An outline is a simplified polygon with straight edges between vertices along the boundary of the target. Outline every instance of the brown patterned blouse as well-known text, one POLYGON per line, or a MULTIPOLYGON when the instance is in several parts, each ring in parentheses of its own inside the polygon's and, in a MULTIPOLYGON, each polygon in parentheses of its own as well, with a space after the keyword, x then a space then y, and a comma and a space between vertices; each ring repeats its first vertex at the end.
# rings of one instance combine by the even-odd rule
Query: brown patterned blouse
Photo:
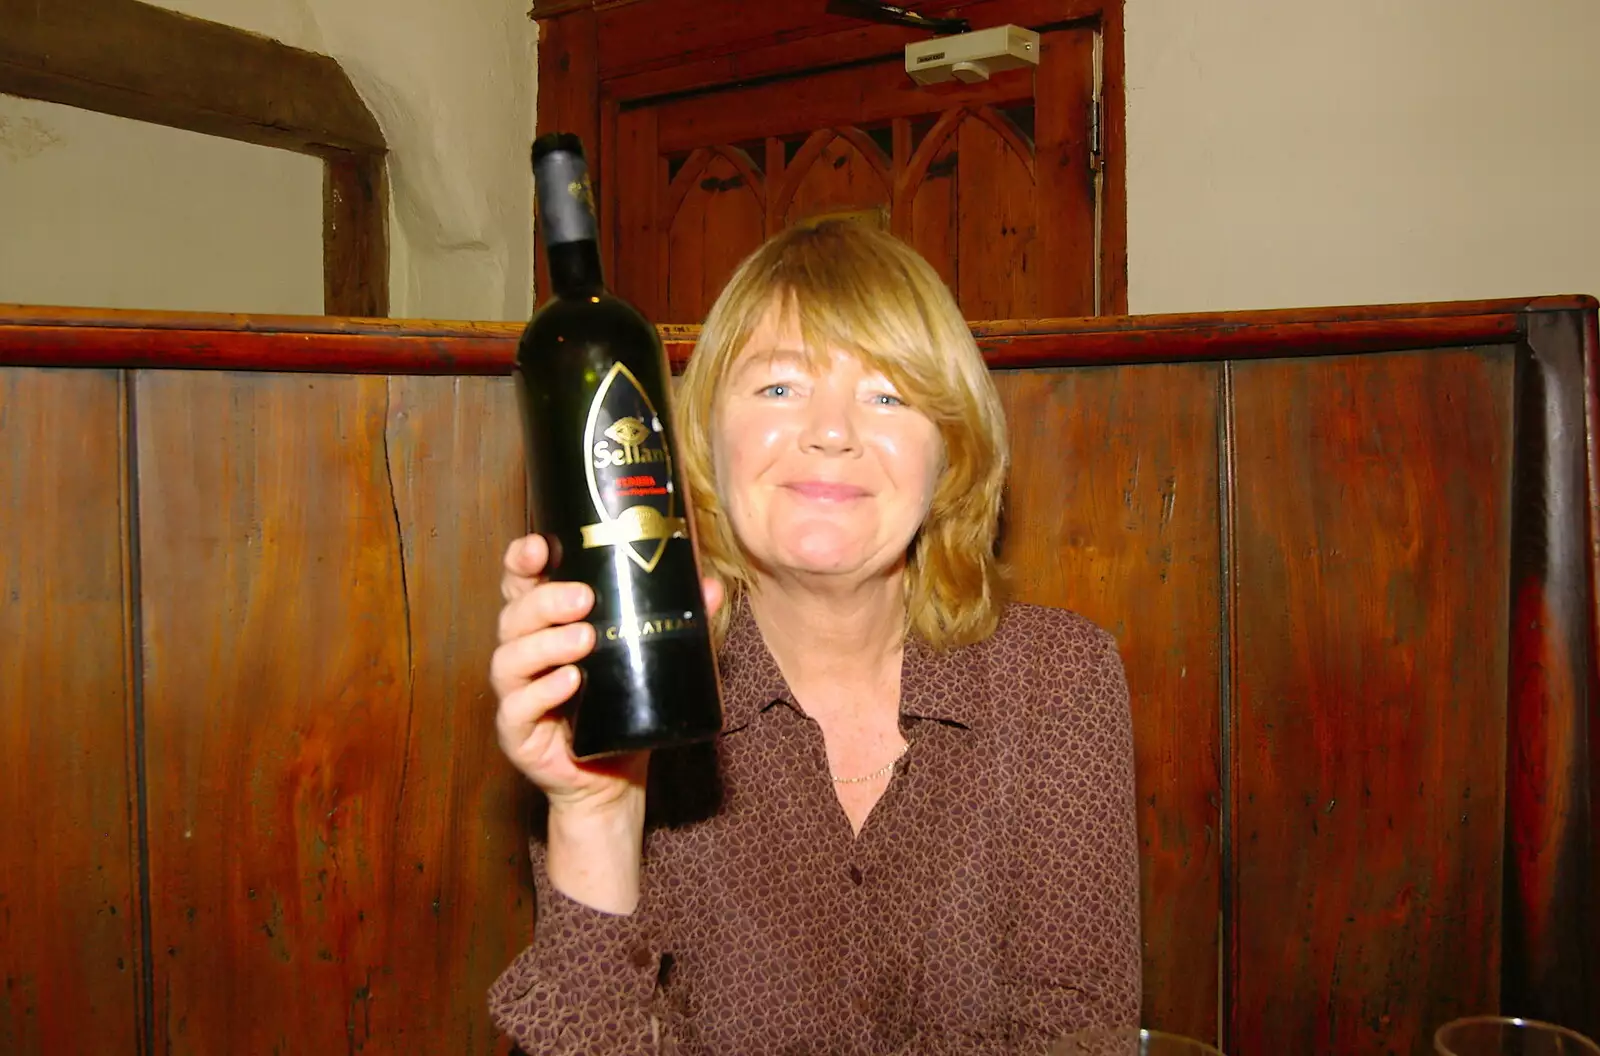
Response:
POLYGON ((490 1009, 496 1023, 529 1054, 931 1054, 1044 1053, 1048 1039, 1087 1024, 1136 1024, 1140 998, 1138 870, 1131 720, 1122 666, 1112 637, 1080 616, 1047 608, 1011 604, 990 640, 943 654, 909 641, 902 667, 902 729, 911 745, 857 837, 831 786, 821 729, 798 708, 746 605, 739 607, 721 655, 725 728, 717 742, 653 757, 641 901, 633 915, 613 915, 586 907, 552 890, 544 874, 541 843, 531 842, 538 895, 533 940, 491 988, 490 1009))

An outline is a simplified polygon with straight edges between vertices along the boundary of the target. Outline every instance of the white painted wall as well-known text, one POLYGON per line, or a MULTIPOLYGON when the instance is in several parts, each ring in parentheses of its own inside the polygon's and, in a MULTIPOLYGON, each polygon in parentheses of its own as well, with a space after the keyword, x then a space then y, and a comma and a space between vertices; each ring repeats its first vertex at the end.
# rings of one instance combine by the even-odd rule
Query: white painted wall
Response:
POLYGON ((1600 292, 1600 2, 1575 0, 1127 0, 1130 309, 1133 313, 1200 311, 1600 292))
MULTIPOLYGON (((338 58, 377 117, 391 149, 391 316, 491 320, 526 318, 532 304, 532 207, 527 151, 534 129, 536 25, 526 17, 526 0, 153 0, 171 9, 232 25, 338 58)), ((6 279, 11 262, 52 252, 42 233, 92 210, 169 216, 193 208, 192 189, 210 183, 245 187, 238 164, 203 136, 176 148, 170 130, 124 122, 117 139, 146 160, 150 195, 116 207, 91 201, 95 176, 120 169, 115 157, 86 159, 85 174, 46 194, 51 183, 35 175, 27 185, 0 145, 0 300, 40 301, 6 279), (41 217, 27 244, 10 236, 11 191, 26 186, 28 208, 41 217)), ((219 230, 217 218, 193 219, 170 238, 171 254, 149 273, 165 281, 136 286, 141 306, 320 313, 321 175, 316 161, 268 150, 281 158, 260 181, 285 188, 279 200, 242 192, 235 206, 257 226, 316 231, 315 296, 266 297, 267 287, 289 288, 307 276, 302 251, 254 243, 254 268, 225 281, 219 256, 191 253, 196 229, 219 230), (313 175, 310 208, 298 165, 313 175)), ((84 273, 73 287, 74 255, 61 251, 56 269, 65 285, 44 302, 111 305, 104 285, 84 273)), ((103 233, 125 249, 106 252, 106 267, 146 265, 133 241, 110 229, 103 233)), ((108 118, 68 111, 58 124, 108 118)))
MULTIPOLYGON (((1592 48, 1600 30, 1600 2, 1583 0, 1127 0, 1130 304, 1132 312, 1192 311, 1600 292, 1600 69, 1592 48)), ((249 29, 339 58, 378 117, 393 148, 392 315, 409 317, 518 319, 531 308, 531 185, 525 152, 534 126, 535 28, 520 0, 157 0, 172 8, 249 29)), ((295 157, 282 155, 282 173, 264 163, 202 158, 198 146, 173 159, 167 177, 139 171, 126 157, 100 161, 94 178, 40 173, 68 157, 25 128, 20 162, 15 128, 0 141, 0 301, 34 289, 19 278, 42 259, 21 240, 46 241, 55 221, 111 237, 122 223, 140 283, 117 290, 85 280, 89 304, 134 296, 146 307, 206 305, 234 310, 321 309, 290 278, 304 279, 308 224, 321 224, 295 157), (146 221, 206 205, 194 189, 231 183, 248 190, 255 233, 228 234, 221 220, 199 213, 164 261, 148 262, 146 221), (276 260, 277 276, 241 271, 226 291, 206 288, 223 270, 205 238, 247 245, 261 268, 276 260), (143 186, 174 199, 129 209, 91 196, 143 186), (241 167, 268 186, 251 189, 241 167)), ((88 270, 84 253, 59 240, 56 279, 88 270)), ((144 146, 145 162, 167 153, 144 146)))
POLYGON ((0 302, 125 308, 277 313, 320 313, 322 302, 322 165, 314 158, 27 99, 0 95, 0 302))

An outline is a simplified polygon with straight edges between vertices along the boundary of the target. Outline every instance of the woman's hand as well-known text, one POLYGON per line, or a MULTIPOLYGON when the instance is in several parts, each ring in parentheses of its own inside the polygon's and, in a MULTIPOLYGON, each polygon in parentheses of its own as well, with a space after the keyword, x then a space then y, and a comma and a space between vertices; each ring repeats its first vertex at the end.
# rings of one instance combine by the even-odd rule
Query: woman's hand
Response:
MULTIPOLYGON (((574 901, 611 913, 631 913, 637 904, 640 882, 647 751, 584 762, 572 757, 570 724, 558 710, 580 686, 576 663, 594 649, 594 628, 583 620, 595 603, 591 588, 582 584, 545 581, 542 577, 548 558, 548 546, 541 536, 529 535, 512 542, 505 555, 498 646, 491 661, 491 681, 499 702, 496 722, 500 746, 516 767, 544 792, 550 804, 544 868, 552 885, 574 901)), ((703 584, 708 612, 714 612, 724 598, 720 585, 708 578, 703 584)))
MULTIPOLYGON (((572 757, 570 724, 558 710, 580 686, 577 663, 595 647, 593 626, 583 620, 594 604, 593 591, 585 584, 546 581, 541 577, 549 558, 545 539, 534 533, 514 541, 505 553, 501 592, 506 601, 499 618, 499 643, 491 661, 491 681, 499 702, 497 725, 500 746, 512 763, 547 795, 553 811, 603 811, 616 806, 634 789, 643 790, 648 752, 582 762, 572 757)), ((721 586, 708 578, 703 583, 708 612, 714 612, 723 600, 721 586)))

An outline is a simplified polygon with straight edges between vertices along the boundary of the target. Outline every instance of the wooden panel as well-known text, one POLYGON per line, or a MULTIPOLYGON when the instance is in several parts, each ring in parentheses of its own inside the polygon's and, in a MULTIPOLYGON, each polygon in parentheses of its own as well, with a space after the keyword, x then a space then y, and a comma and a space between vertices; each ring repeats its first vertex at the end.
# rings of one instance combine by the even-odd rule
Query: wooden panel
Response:
POLYGON ((997 374, 1012 437, 1014 464, 1007 503, 1003 552, 1022 600, 1076 609, 1117 635, 1130 685, 1137 747, 1145 965, 1144 1024, 1205 1039, 1217 1035, 1220 820, 1219 808, 1220 554, 1217 432, 1220 366, 1159 366, 997 374))
POLYGON ((1037 298, 1034 309, 1013 316, 1093 316, 1101 310, 1096 303, 1096 191, 1089 139, 1089 119, 1094 93, 1094 33, 1080 29, 1042 34, 1040 67, 1036 77, 1036 198, 1038 205, 1038 258, 1049 263, 1034 276, 1037 298))
POLYGON ((152 372, 139 377, 139 438, 152 918, 158 1045, 173 1053, 325 1051, 366 1046, 391 948, 412 928, 415 906, 399 904, 398 832, 411 703, 404 570, 385 448, 386 379, 152 372))
MULTIPOLYGON (((900 50, 905 43, 928 38, 928 31, 872 24, 826 13, 825 5, 749 4, 747 0, 650 0, 644 3, 604 4, 598 14, 603 42, 602 75, 610 80, 635 71, 696 68, 695 60, 729 56, 733 61, 723 81, 795 68, 773 44, 790 43, 805 57, 801 68, 854 61, 900 50)), ((1010 22, 1032 26, 1094 17, 1109 6, 1101 0, 931 0, 914 5, 920 13, 932 15, 952 9, 978 28, 1010 22)), ((648 84, 648 92, 692 89, 706 84, 683 79, 661 80, 648 84)), ((536 18, 545 12, 542 0, 533 7, 536 18)))
POLYGON ((897 211, 904 227, 899 233, 933 266, 952 291, 959 290, 959 268, 957 224, 958 205, 956 136, 951 135, 937 144, 920 179, 910 192, 909 205, 897 211))
POLYGON ((140 377, 140 437, 153 921, 159 1042, 175 1053, 233 1051, 501 1051, 482 1000, 491 980, 526 942, 531 901, 523 830, 525 786, 497 753, 483 664, 498 608, 498 555, 526 523, 514 401, 504 379, 402 379, 158 372, 140 377))
POLYGON ((885 158, 872 158, 868 152, 875 153, 869 141, 860 146, 844 136, 825 131, 816 134, 796 156, 786 173, 787 193, 779 202, 784 226, 824 214, 882 209, 887 214, 891 197, 885 158))
MULTIPOLYGON (((1036 315, 1038 282, 1043 270, 1036 250, 1036 199, 1031 158, 1021 153, 989 122, 972 115, 961 122, 957 133, 958 175, 957 239, 960 260, 957 298, 965 319, 1029 318, 1036 315)), ((1002 120, 991 110, 986 114, 998 124, 1002 120)))
POLYGON ((1454 1015, 1497 1008, 1506 714, 1512 364, 1509 350, 1494 350, 1239 364, 1233 374, 1236 443, 1233 839, 1235 875, 1231 1052, 1236 1056, 1289 1052, 1424 1052, 1432 1029, 1454 1015))
POLYGON ((661 321, 701 321, 739 262, 761 244, 764 235, 766 208, 761 186, 752 186, 751 174, 743 171, 724 153, 711 153, 704 168, 690 174, 692 185, 668 223, 667 308, 661 321))
POLYGON ((132 763, 125 546, 128 529, 123 482, 123 394, 119 372, 0 369, 0 744, 6 759, 0 792, 0 1051, 21 1056, 138 1051, 140 968, 132 763))
POLYGON ((527 943, 531 935, 532 879, 527 857, 526 824, 535 791, 500 755, 493 723, 496 705, 485 674, 498 616, 500 559, 508 541, 527 530, 520 427, 510 379, 395 378, 391 383, 387 441, 402 550, 408 633, 407 739, 403 752, 384 766, 397 784, 392 826, 368 852, 392 868, 393 887, 379 912, 389 944, 371 978, 369 1050, 383 1052, 472 1054, 508 1051, 487 1019, 485 996, 492 981, 527 943))
MULTIPOLYGON (((1042 107, 1038 129, 1043 160, 1034 220, 1040 226, 1034 313, 1056 316, 1127 312, 1123 12, 1121 0, 988 0, 916 5, 921 14, 953 13, 980 27, 1012 22, 1040 29, 1048 56, 1037 73, 1013 70, 976 85, 917 86, 904 74, 901 49, 928 32, 832 16, 821 8, 751 7, 732 0, 629 0, 623 3, 559 4, 545 26, 596 18, 598 59, 593 74, 550 73, 551 81, 582 80, 581 88, 610 108, 660 108, 661 149, 665 154, 852 125, 860 127, 960 106, 1005 105, 1037 95, 1042 107), (1090 105, 1098 90, 1104 97, 1097 150, 1090 155, 1090 105)), ((896 215, 895 230, 906 233, 911 221, 896 215)))
MULTIPOLYGON (((956 291, 961 310, 969 319, 1032 318, 1044 312, 1093 314, 1096 302, 1096 184, 1090 163, 1089 120, 1095 73, 1094 32, 1081 28, 1046 32, 1052 60, 1047 72, 1012 71, 975 85, 916 86, 896 60, 690 94, 633 109, 654 113, 654 151, 680 168, 660 208, 671 217, 685 199, 683 181, 702 178, 703 151, 734 152, 736 144, 766 144, 767 231, 832 212, 884 215, 890 228, 919 247, 956 291)), ((692 245, 674 246, 663 269, 678 292, 665 297, 666 321, 691 324, 703 316, 691 308, 707 298, 685 291, 708 286, 713 296, 721 283, 697 267, 692 245)), ((658 194, 660 177, 630 153, 646 147, 637 133, 629 140, 627 168, 640 176, 618 188, 619 208, 640 211, 637 200, 658 194)), ((618 121, 634 128, 638 120, 624 110, 618 121)))
POLYGON ((666 154, 708 145, 739 142, 769 135, 791 135, 826 128, 875 125, 897 117, 936 112, 961 106, 998 105, 1032 98, 1034 81, 1028 71, 1009 71, 973 85, 953 83, 923 87, 910 80, 901 60, 811 75, 745 88, 706 92, 660 104, 660 149, 666 154))
POLYGON ((619 295, 633 303, 648 320, 662 320, 666 309, 665 271, 668 247, 661 215, 665 212, 667 189, 667 166, 657 147, 657 111, 651 107, 620 113, 617 118, 617 181, 605 197, 615 218, 614 275, 610 282, 619 295))

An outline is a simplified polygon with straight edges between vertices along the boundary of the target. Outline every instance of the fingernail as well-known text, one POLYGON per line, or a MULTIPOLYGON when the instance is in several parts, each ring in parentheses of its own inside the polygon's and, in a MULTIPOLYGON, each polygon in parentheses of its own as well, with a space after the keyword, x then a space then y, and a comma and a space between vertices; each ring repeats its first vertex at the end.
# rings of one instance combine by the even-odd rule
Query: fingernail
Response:
POLYGON ((590 597, 590 588, 585 584, 574 584, 564 591, 563 600, 568 606, 577 607, 587 602, 590 597))
POLYGON ((578 623, 570 626, 567 633, 573 647, 582 647, 590 642, 593 629, 588 623, 578 623))

